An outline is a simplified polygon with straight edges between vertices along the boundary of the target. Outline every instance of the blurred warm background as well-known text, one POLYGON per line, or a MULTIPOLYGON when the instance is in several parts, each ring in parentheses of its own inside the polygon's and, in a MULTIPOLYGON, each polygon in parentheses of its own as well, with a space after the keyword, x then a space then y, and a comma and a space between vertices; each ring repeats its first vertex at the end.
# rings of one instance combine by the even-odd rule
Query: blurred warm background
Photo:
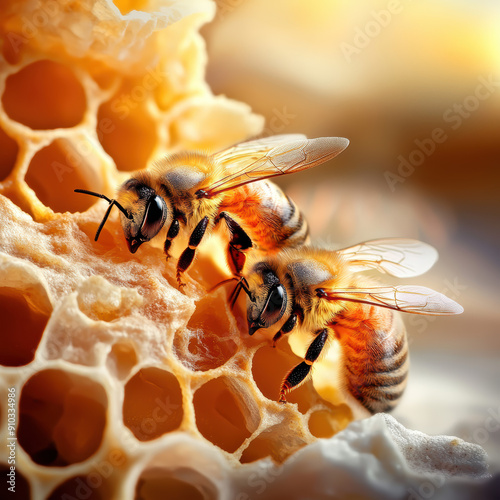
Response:
POLYGON ((372 238, 392 236, 414 237, 432 244, 440 251, 440 261, 429 274, 411 281, 444 292, 466 307, 463 316, 445 318, 407 317, 413 364, 407 394, 395 414, 407 426, 431 433, 451 433, 485 446, 496 468, 500 466, 500 313, 499 309, 500 197, 500 3, 493 1, 474 2, 470 0, 374 1, 345 2, 326 0, 218 0, 218 16, 202 32, 208 44, 207 80, 215 92, 247 103, 267 118, 265 134, 301 132, 311 136, 336 135, 350 138, 350 148, 331 163, 281 181, 309 218, 314 241, 342 247, 372 238))

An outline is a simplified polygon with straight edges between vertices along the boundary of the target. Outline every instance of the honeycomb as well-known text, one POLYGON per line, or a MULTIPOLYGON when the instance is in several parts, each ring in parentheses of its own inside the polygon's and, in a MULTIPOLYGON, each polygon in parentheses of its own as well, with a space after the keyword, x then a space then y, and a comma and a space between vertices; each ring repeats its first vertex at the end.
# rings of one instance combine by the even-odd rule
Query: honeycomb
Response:
POLYGON ((30 499, 140 499, 291 498, 332 494, 396 499, 411 488, 418 488, 433 470, 440 470, 453 491, 462 486, 453 479, 485 476, 485 457, 480 447, 449 438, 430 438, 407 430, 389 416, 379 415, 350 425, 355 415, 330 384, 330 400, 321 399, 310 380, 291 394, 287 406, 276 402, 282 376, 300 359, 285 341, 274 350, 266 339, 248 336, 242 306, 230 310, 224 288, 207 295, 206 290, 227 276, 221 242, 215 237, 204 246, 182 294, 176 287, 175 262, 165 263, 162 249, 149 243, 132 256, 127 250, 117 213, 112 214, 97 243, 93 239, 107 204, 72 192, 75 188, 95 190, 111 196, 132 171, 146 168, 152 160, 168 153, 189 149, 213 151, 260 133, 264 122, 245 105, 211 93, 204 80, 205 46, 197 30, 215 15, 215 3, 203 0, 184 2, 152 0, 10 0, 3 3, 1 15, 0 108, 0 376, 0 465, 5 493, 14 468, 15 497, 30 499))

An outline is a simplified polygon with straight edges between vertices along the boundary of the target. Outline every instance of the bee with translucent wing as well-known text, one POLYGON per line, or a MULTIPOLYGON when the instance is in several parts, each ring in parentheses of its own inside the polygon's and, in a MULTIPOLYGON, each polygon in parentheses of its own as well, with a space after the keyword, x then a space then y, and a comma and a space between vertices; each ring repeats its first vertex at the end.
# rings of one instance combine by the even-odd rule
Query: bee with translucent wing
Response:
POLYGON ((155 237, 165 228, 164 250, 168 259, 171 244, 182 230, 190 236, 188 245, 177 262, 177 281, 183 286, 182 275, 190 266, 203 236, 224 220, 230 233, 227 255, 228 264, 234 275, 239 276, 244 268, 247 250, 253 247, 270 254, 284 247, 293 247, 303 244, 308 238, 307 223, 293 201, 268 179, 311 168, 332 159, 345 149, 349 143, 347 139, 331 137, 309 139, 299 134, 274 136, 242 143, 215 154, 189 153, 174 154, 159 161, 152 169, 136 173, 120 187, 116 201, 101 194, 79 189, 74 191, 106 199, 110 204, 96 234, 96 242, 113 205, 121 211, 121 222, 130 253, 135 253, 141 245, 155 237))
POLYGON ((273 256, 252 262, 244 279, 240 279, 236 291, 244 290, 247 295, 247 317, 250 336, 262 328, 271 328, 274 344, 282 336, 300 327, 314 336, 307 347, 304 359, 288 373, 281 384, 279 400, 286 403, 286 394, 306 380, 314 364, 331 344, 338 343, 341 353, 340 381, 341 389, 349 400, 353 400, 372 413, 389 410, 396 405, 405 388, 409 364, 406 331, 397 311, 419 314, 442 315, 458 314, 464 311, 461 306, 441 293, 421 286, 383 286, 358 271, 373 269, 398 277, 412 277, 426 272, 436 262, 437 252, 427 244, 409 239, 387 239, 370 241, 338 251, 311 248, 307 246, 284 250, 273 256))

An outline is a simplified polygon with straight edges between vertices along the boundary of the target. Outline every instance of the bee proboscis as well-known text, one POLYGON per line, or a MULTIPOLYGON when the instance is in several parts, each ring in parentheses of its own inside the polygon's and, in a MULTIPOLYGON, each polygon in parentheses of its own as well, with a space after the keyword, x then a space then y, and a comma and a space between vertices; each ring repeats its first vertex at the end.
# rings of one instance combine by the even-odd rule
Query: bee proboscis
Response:
POLYGON ((190 152, 168 156, 156 163, 151 169, 137 172, 119 188, 116 201, 96 192, 78 189, 74 191, 106 199, 110 204, 96 233, 96 242, 113 205, 119 209, 124 233, 130 252, 135 253, 140 246, 158 235, 165 228, 164 250, 168 259, 172 242, 182 230, 189 234, 189 244, 180 256, 177 265, 177 281, 183 286, 182 275, 190 266, 203 236, 224 220, 229 230, 230 238, 227 250, 227 262, 234 275, 240 275, 245 265, 247 250, 254 247, 270 254, 284 247, 293 247, 303 244, 308 238, 307 224, 298 208, 269 178, 305 170, 332 159, 347 147, 348 139, 332 137, 309 139, 300 134, 274 136, 242 143, 212 155, 190 152))
POLYGON ((339 370, 340 388, 347 401, 372 413, 389 410, 396 405, 405 388, 409 363, 406 331, 397 311, 417 314, 448 315, 462 313, 464 308, 443 294, 422 286, 384 286, 360 272, 372 269, 397 277, 412 277, 427 271, 437 259, 437 252, 427 244, 412 239, 382 239, 370 241, 338 251, 319 249, 307 246, 282 250, 277 254, 250 262, 245 277, 239 279, 236 295, 242 289, 247 293, 247 320, 250 335, 266 327, 275 344, 279 338, 299 327, 313 337, 306 350, 303 360, 286 375, 280 387, 279 401, 286 402, 286 394, 304 382, 309 375, 314 364, 330 345, 336 342, 341 354, 339 370))

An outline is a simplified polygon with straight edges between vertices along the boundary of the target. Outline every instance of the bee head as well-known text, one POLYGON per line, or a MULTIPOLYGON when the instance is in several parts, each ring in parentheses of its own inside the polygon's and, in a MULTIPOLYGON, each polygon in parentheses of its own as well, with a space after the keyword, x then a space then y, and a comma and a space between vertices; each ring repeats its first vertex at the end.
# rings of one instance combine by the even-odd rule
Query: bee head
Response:
POLYGON ((167 206, 164 199, 157 194, 155 190, 136 179, 131 178, 122 185, 118 196, 123 205, 124 210, 121 211, 121 220, 122 226, 130 253, 135 253, 141 244, 150 240, 156 236, 162 228, 165 223, 167 216, 167 206))
POLYGON ((247 305, 247 318, 249 330, 249 334, 252 335, 261 328, 266 328, 273 325, 281 319, 285 312, 288 300, 286 288, 280 281, 278 277, 273 270, 272 271, 266 263, 259 263, 254 267, 251 278, 249 280, 249 291, 247 305))
POLYGON ((120 210, 121 222, 130 253, 135 253, 141 244, 151 239, 156 236, 163 226, 167 217, 167 206, 164 199, 157 194, 155 190, 136 179, 131 178, 121 186, 118 196, 119 200, 111 199, 102 194, 76 188, 75 192, 86 194, 104 199, 109 202, 109 206, 97 231, 95 237, 96 242, 113 206, 115 206, 120 210))

